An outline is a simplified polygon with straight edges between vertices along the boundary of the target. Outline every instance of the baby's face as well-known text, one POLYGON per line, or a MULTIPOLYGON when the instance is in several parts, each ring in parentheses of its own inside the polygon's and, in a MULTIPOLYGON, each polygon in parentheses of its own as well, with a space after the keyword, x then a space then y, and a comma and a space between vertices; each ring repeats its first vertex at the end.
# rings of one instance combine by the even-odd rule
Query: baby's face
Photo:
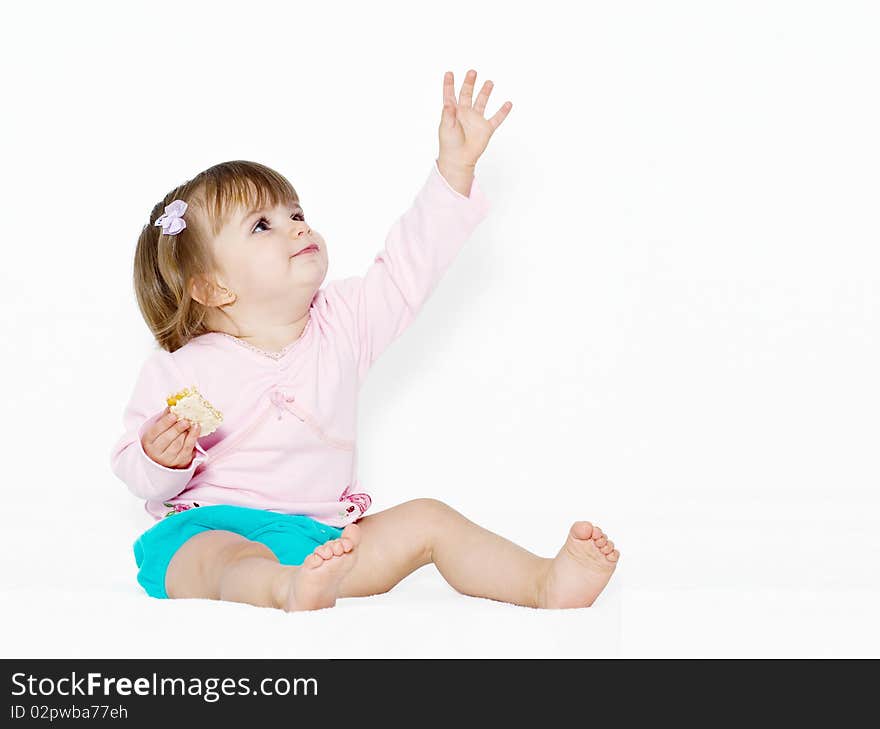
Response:
POLYGON ((305 213, 297 201, 290 202, 262 210, 249 210, 238 207, 231 210, 229 218, 214 242, 214 249, 226 286, 235 292, 237 300, 243 307, 282 313, 292 304, 297 308, 308 305, 324 279, 328 266, 328 254, 324 239, 305 221, 305 213), (300 253, 306 246, 313 246, 316 250, 300 253))

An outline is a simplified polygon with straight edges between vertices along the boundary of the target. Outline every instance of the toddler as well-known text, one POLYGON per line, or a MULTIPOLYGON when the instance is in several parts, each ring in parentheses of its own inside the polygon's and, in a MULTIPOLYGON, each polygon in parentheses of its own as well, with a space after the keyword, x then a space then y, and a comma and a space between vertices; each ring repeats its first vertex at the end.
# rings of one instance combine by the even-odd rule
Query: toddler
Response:
POLYGON ((292 611, 332 607, 338 598, 382 594, 424 564, 433 563, 451 586, 461 593, 537 608, 590 607, 609 580, 620 554, 601 529, 587 521, 576 521, 555 558, 542 558, 475 524, 441 501, 422 497, 367 516, 372 500, 357 479, 355 430, 358 391, 372 363, 408 327, 466 240, 488 212, 489 204, 474 175, 476 162, 513 105, 508 101, 488 121, 483 115, 492 86, 488 80, 472 103, 476 71, 468 71, 456 102, 452 72, 445 73, 438 156, 410 207, 392 226, 385 245, 365 274, 322 284, 328 267, 327 243, 309 223, 296 191, 282 175, 261 164, 238 160, 215 165, 168 193, 155 207, 135 247, 134 280, 138 305, 160 347, 144 361, 123 417, 124 433, 111 452, 111 468, 156 521, 133 544, 139 584, 153 597, 221 599, 292 611), (207 435, 163 406, 169 395, 192 385, 224 416, 219 427, 207 435))

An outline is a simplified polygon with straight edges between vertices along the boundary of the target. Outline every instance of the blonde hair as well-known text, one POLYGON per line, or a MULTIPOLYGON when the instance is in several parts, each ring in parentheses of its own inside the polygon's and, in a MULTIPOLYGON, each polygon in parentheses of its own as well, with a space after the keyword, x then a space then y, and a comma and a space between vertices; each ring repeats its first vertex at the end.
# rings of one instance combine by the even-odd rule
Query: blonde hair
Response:
POLYGON ((160 347, 172 353, 193 338, 212 331, 207 323, 210 308, 191 297, 191 282, 197 278, 209 280, 218 269, 210 241, 220 233, 234 205, 249 209, 300 201, 297 192, 285 177, 265 165, 251 161, 235 160, 214 165, 170 191, 154 207, 138 238, 134 259, 133 280, 139 309, 160 347), (188 204, 184 217, 187 227, 175 235, 165 235, 155 221, 175 198, 183 200, 188 204))

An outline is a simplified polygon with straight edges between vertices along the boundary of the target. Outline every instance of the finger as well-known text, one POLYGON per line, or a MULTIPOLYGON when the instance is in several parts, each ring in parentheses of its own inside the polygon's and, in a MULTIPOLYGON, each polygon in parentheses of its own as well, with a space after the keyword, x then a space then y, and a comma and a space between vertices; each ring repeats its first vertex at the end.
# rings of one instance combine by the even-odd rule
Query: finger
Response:
POLYGON ((448 104, 455 105, 454 86, 454 79, 452 71, 447 71, 444 76, 443 91, 443 101, 444 107, 448 104))
POLYGON ((470 69, 466 75, 459 94, 459 103, 468 107, 472 105, 472 94, 475 80, 477 74, 476 70, 470 69))
MULTIPOLYGON (((178 459, 179 449, 178 444, 172 443, 170 447, 160 454, 155 459, 157 462, 166 467, 171 468, 175 468, 178 459)), ((182 435, 179 445, 182 445, 184 437, 182 435)))
POLYGON ((176 422, 176 415, 170 411, 170 408, 166 407, 160 417, 145 431, 145 435, 151 443, 157 436, 163 432, 172 424, 176 422))
POLYGON ((180 432, 168 445, 162 453, 163 458, 166 460, 175 460, 179 454, 188 434, 187 432, 180 432))
POLYGON ((175 465, 185 465, 189 464, 193 457, 193 451, 200 432, 200 425, 195 422, 186 433, 186 437, 181 447, 177 457, 175 465))
POLYGON ((160 436, 155 442, 157 450, 162 449, 160 452, 163 458, 167 460, 172 460, 176 458, 187 435, 188 423, 185 419, 178 422, 176 426, 170 429, 160 436), (161 446, 164 442, 164 448, 161 446))
POLYGON ((186 430, 188 426, 188 421, 184 418, 177 419, 176 414, 172 413, 170 415, 171 421, 164 426, 159 427, 165 429, 160 429, 153 439, 154 447, 160 451, 164 451, 170 443, 174 441, 180 433, 186 430))
POLYGON ((512 102, 506 101, 494 116, 489 119, 489 122, 493 132, 497 129, 506 117, 512 108, 512 102))
POLYGON ((474 104, 474 110, 482 115, 484 111, 493 87, 493 83, 491 80, 487 80, 483 85, 474 104))
POLYGON ((455 117, 456 107, 454 102, 445 102, 441 115, 441 126, 445 125, 450 128, 455 127, 455 117))
POLYGON ((151 452, 160 455, 165 452, 169 445, 174 442, 181 430, 173 412, 171 415, 172 421, 169 425, 164 418, 156 422, 155 426, 148 432, 146 440, 151 452))

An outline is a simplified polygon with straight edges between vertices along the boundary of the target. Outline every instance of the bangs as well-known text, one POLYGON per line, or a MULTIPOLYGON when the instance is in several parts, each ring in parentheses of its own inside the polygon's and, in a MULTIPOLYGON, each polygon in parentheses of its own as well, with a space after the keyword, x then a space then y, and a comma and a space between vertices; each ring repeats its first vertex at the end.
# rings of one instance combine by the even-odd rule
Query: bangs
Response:
POLYGON ((299 198, 294 188, 282 175, 260 163, 245 161, 234 161, 216 165, 204 171, 199 182, 201 202, 208 220, 208 226, 216 238, 224 226, 231 221, 232 216, 241 212, 287 204, 299 203, 299 198))

